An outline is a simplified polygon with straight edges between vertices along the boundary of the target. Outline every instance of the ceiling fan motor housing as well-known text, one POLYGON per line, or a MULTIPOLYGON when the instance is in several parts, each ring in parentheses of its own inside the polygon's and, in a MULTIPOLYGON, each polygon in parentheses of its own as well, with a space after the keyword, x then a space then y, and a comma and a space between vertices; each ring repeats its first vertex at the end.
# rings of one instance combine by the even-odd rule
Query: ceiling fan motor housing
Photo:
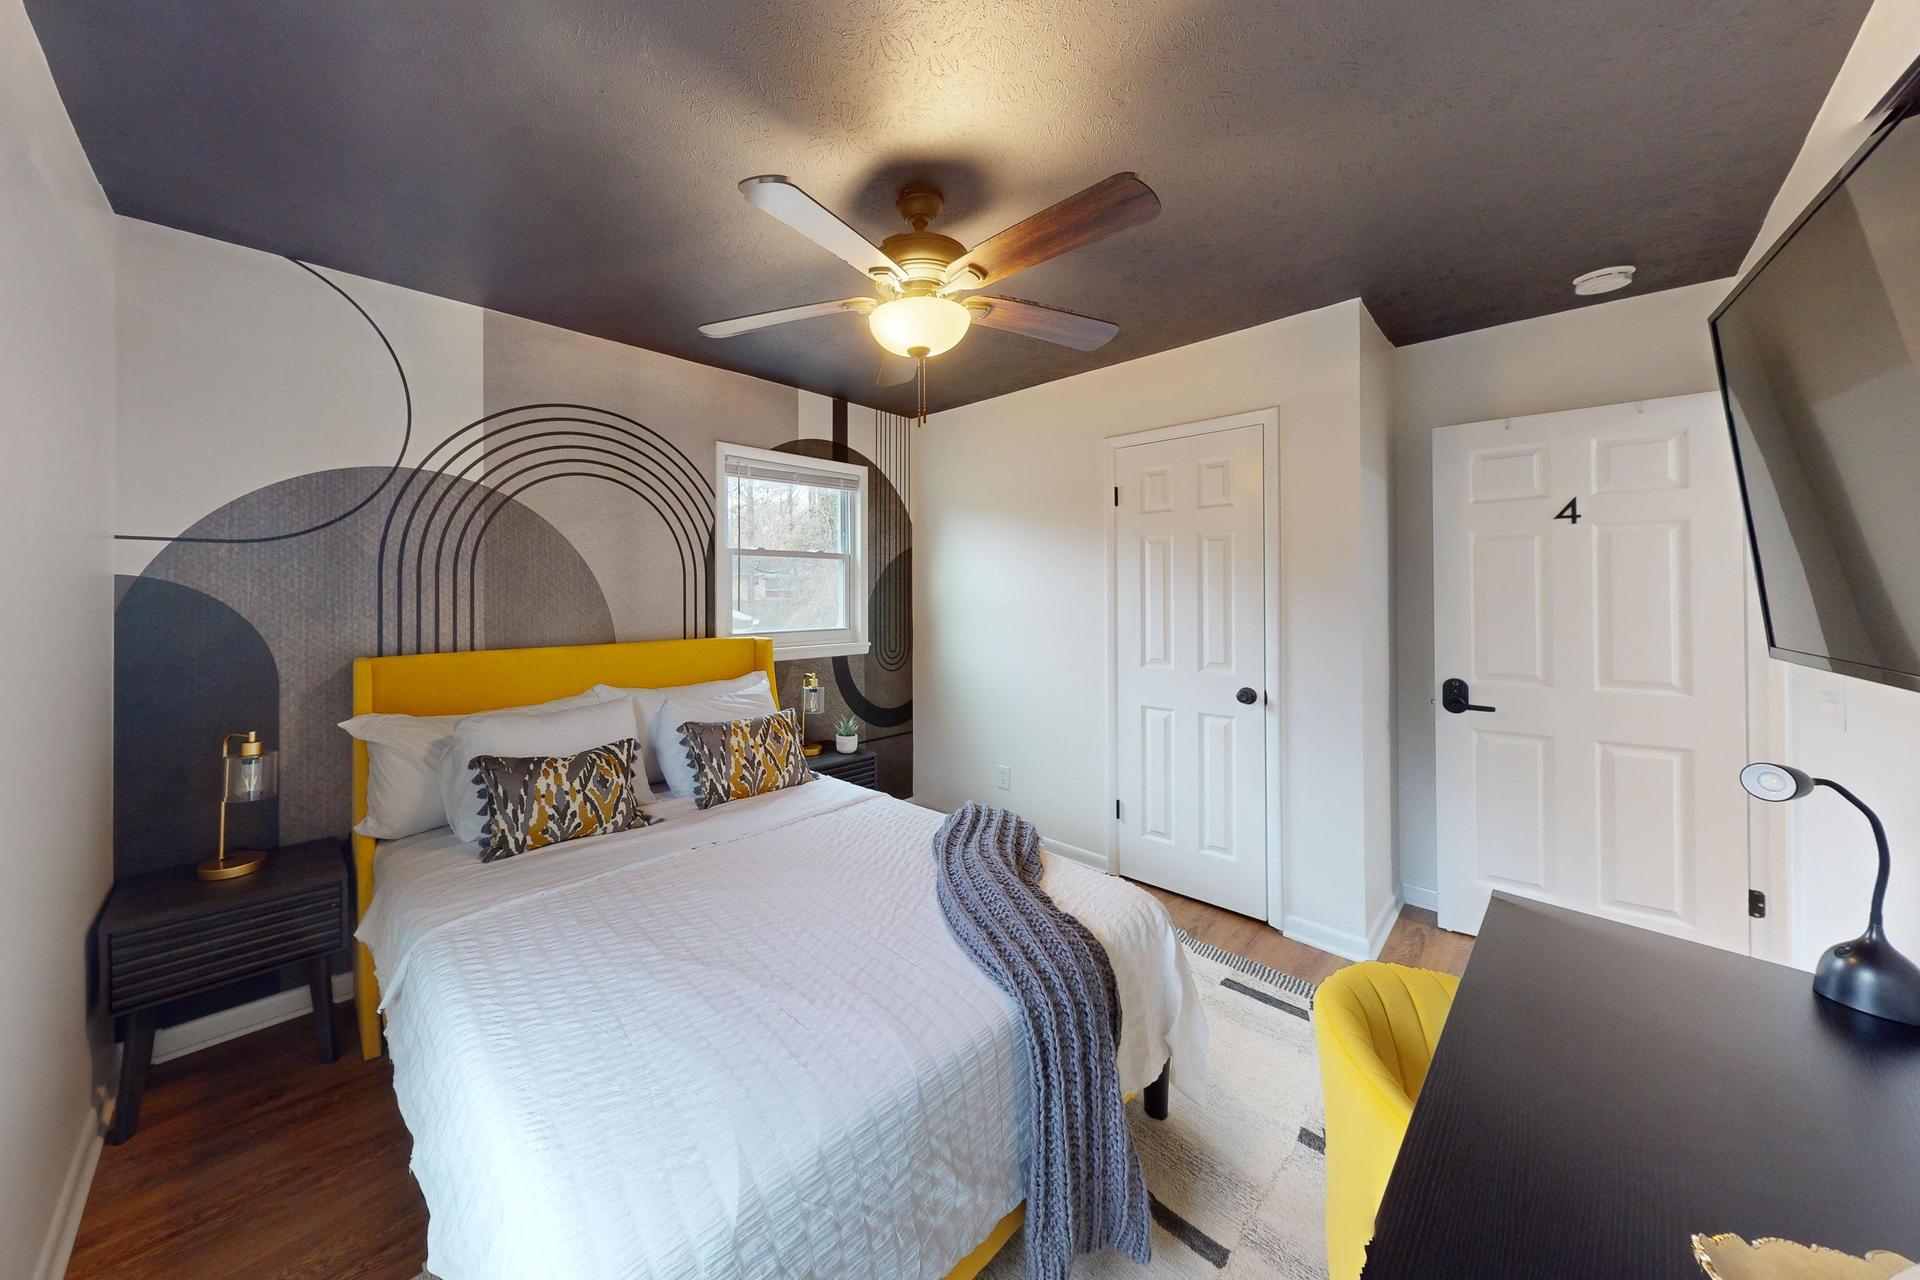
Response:
MULTIPOLYGON (((924 361, 953 347, 975 322, 1086 352, 1101 347, 1119 331, 1113 323, 1030 302, 977 295, 985 285, 1155 217, 1159 198, 1133 173, 1118 173, 1000 232, 970 250, 955 239, 926 229, 943 212, 944 198, 937 188, 918 184, 899 191, 895 206, 910 228, 875 245, 780 174, 745 178, 738 187, 750 204, 796 230, 870 278, 878 298, 852 297, 792 307, 701 325, 702 333, 721 339, 808 318, 851 312, 864 315, 877 342, 891 354, 918 359, 924 381, 924 361)), ((884 364, 879 385, 894 385, 903 379, 889 377, 884 364)))
POLYGON ((882 252, 899 265, 909 286, 920 283, 936 287, 943 282, 947 266, 965 253, 965 247, 950 237, 922 230, 893 235, 885 239, 880 246, 882 252))

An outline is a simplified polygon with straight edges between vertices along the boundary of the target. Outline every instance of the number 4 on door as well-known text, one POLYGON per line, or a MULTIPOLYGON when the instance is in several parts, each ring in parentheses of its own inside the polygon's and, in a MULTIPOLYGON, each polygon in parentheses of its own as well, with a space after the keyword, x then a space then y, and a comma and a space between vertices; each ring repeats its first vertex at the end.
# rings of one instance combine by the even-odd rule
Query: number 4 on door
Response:
POLYGON ((1564 519, 1576 525, 1581 518, 1577 505, 1577 497, 1568 501, 1553 518, 1557 520, 1564 519))

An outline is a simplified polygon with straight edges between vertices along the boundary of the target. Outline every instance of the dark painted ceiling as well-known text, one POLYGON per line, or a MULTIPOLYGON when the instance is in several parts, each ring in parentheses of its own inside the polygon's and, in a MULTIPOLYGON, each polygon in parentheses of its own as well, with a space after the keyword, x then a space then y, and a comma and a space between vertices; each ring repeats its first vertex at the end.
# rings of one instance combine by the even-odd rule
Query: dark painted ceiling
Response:
POLYGON ((1087 355, 980 328, 929 368, 934 408, 972 401, 1360 295, 1392 341, 1403 344, 1574 307, 1570 278, 1599 265, 1638 263, 1637 293, 1722 277, 1735 270, 1868 8, 1868 0, 758 0, 324 0, 27 0, 62 93, 106 193, 120 213, 882 407, 906 409, 911 389, 875 390, 876 349, 859 318, 841 315, 718 342, 695 332, 702 321, 861 292, 857 273, 744 202, 737 179, 782 172, 875 240, 900 229, 892 194, 910 180, 944 187, 949 213, 934 227, 970 244, 1116 170, 1137 170, 1164 201, 1159 220, 1019 275, 1003 291, 1120 322, 1121 337, 1087 355))

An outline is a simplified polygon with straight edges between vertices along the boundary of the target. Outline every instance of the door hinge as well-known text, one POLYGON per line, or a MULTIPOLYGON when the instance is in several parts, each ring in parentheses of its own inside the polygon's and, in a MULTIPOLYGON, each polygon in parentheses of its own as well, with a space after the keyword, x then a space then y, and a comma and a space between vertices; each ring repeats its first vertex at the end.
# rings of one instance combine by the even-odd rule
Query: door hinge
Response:
POLYGON ((1120 489, 1116 485, 1113 490, 1113 496, 1114 500, 1113 504, 1117 509, 1120 505, 1120 489))
POLYGON ((1757 889, 1750 889, 1748 896, 1748 913, 1751 918, 1762 919, 1767 917, 1767 900, 1764 892, 1757 889))

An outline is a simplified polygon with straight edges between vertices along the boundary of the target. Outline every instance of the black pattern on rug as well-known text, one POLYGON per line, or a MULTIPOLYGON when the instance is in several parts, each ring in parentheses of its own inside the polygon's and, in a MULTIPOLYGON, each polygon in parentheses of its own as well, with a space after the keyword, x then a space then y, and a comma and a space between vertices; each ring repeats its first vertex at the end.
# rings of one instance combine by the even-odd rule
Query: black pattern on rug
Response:
MULTIPOLYGON (((1209 1023, 1209 1074, 1204 1102, 1173 1092, 1167 1121, 1152 1121, 1137 1103, 1129 1106, 1129 1125, 1142 1158, 1155 1226, 1152 1261, 1143 1268, 1110 1250, 1078 1260, 1073 1280, 1327 1280, 1324 1246, 1325 1127, 1310 1017, 1316 984, 1182 934, 1180 939, 1209 1023)), ((980 1274, 980 1280, 1019 1280, 1024 1244, 1018 1236, 980 1274)))

